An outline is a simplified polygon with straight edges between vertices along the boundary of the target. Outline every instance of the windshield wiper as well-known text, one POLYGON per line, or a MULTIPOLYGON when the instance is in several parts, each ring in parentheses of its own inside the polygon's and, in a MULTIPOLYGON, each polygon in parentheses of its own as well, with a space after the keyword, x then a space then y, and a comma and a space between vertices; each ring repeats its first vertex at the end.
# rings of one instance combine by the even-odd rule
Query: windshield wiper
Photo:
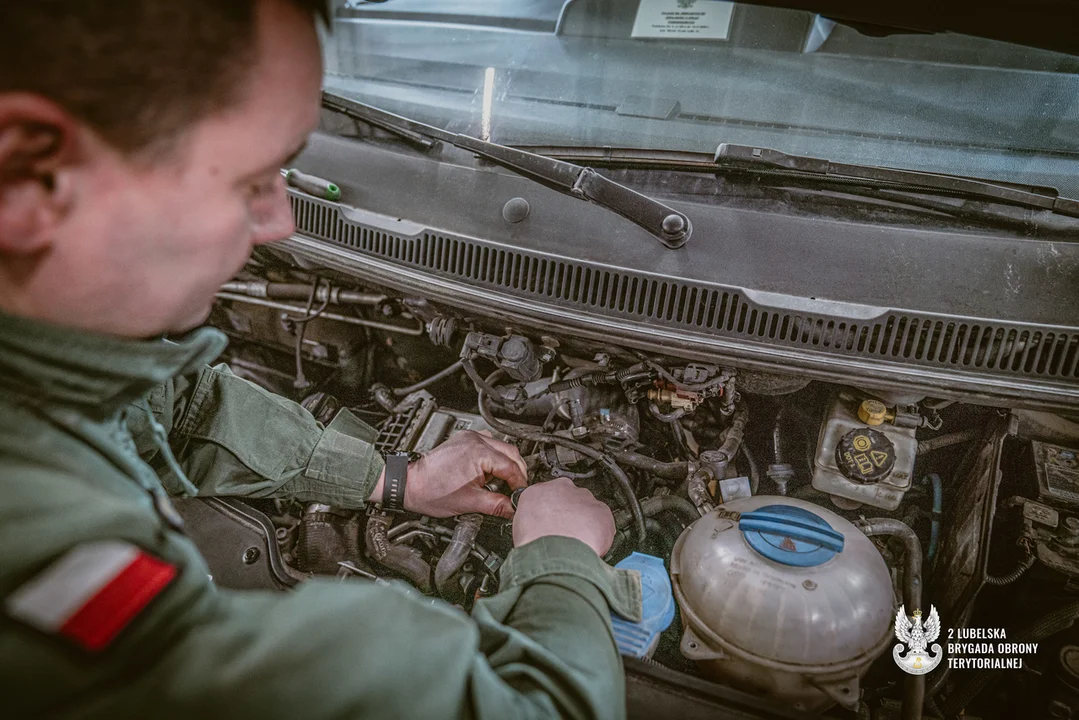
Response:
POLYGON ((1079 218, 1079 200, 1060 197, 1054 188, 1040 188, 1038 192, 1012 184, 963 177, 857 164, 838 163, 823 159, 791 155, 774 149, 724 143, 719 145, 713 159, 717 166, 730 168, 777 170, 797 177, 820 177, 842 181, 853 181, 890 190, 929 191, 969 198, 978 198, 1001 203, 1042 210, 1068 217, 1079 218))
POLYGON ((601 175, 593 169, 501 145, 470 136, 450 132, 384 111, 329 91, 323 91, 323 106, 391 133, 424 150, 431 150, 440 141, 468 151, 563 194, 594 203, 618 214, 643 228, 668 248, 678 248, 685 244, 692 232, 691 222, 686 215, 656 200, 601 175))

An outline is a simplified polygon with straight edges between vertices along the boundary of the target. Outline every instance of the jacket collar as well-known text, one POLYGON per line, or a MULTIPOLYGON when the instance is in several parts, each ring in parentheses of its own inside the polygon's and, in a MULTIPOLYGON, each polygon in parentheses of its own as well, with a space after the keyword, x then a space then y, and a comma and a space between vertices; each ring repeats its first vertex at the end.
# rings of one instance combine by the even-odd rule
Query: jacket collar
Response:
POLYGON ((25 401, 74 407, 86 413, 108 415, 176 376, 193 372, 215 359, 224 349, 228 339, 220 332, 208 327, 198 329, 177 340, 132 340, 67 328, 0 313, 0 396, 13 395, 25 401))

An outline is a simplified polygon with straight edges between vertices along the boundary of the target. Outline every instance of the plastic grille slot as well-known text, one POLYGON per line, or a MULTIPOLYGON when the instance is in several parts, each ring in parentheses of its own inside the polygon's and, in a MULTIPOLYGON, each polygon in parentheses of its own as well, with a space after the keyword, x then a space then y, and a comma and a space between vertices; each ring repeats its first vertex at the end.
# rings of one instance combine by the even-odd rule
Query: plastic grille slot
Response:
POLYGON ((430 232, 408 238, 371 228, 342 217, 336 205, 289 193, 297 229, 304 234, 389 261, 523 297, 658 325, 790 347, 801 347, 840 356, 886 359, 911 365, 958 368, 988 374, 1066 380, 1079 378, 1079 334, 1056 329, 895 312, 867 322, 794 312, 757 304, 741 296, 737 290, 657 278, 644 272, 617 271, 578 260, 546 256, 541 253, 495 247, 478 240, 430 232))

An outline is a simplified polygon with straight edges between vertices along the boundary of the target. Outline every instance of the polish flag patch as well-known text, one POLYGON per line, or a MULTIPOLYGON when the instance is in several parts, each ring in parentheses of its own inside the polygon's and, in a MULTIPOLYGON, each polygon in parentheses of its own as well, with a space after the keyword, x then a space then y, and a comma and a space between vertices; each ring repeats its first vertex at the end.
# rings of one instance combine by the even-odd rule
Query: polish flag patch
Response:
POLYGON ((77 546, 12 593, 4 603, 6 612, 12 617, 47 633, 65 637, 89 651, 104 650, 115 638, 176 576, 177 568, 128 543, 117 541, 103 541, 77 546))

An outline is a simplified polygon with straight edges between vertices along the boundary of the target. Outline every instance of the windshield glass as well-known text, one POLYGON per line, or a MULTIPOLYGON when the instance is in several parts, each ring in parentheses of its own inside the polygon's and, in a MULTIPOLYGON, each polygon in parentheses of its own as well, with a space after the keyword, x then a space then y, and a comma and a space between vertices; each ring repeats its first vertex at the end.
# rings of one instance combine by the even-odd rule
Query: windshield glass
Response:
POLYGON ((338 8, 326 49, 326 88, 357 100, 452 131, 510 145, 614 147, 712 152, 722 142, 759 146, 841 162, 888 166, 1056 187, 1066 196, 1079 197, 1079 57, 953 34, 894 34, 877 38, 809 13, 708 0, 461 0, 390 0, 382 3, 350 2, 338 8))

